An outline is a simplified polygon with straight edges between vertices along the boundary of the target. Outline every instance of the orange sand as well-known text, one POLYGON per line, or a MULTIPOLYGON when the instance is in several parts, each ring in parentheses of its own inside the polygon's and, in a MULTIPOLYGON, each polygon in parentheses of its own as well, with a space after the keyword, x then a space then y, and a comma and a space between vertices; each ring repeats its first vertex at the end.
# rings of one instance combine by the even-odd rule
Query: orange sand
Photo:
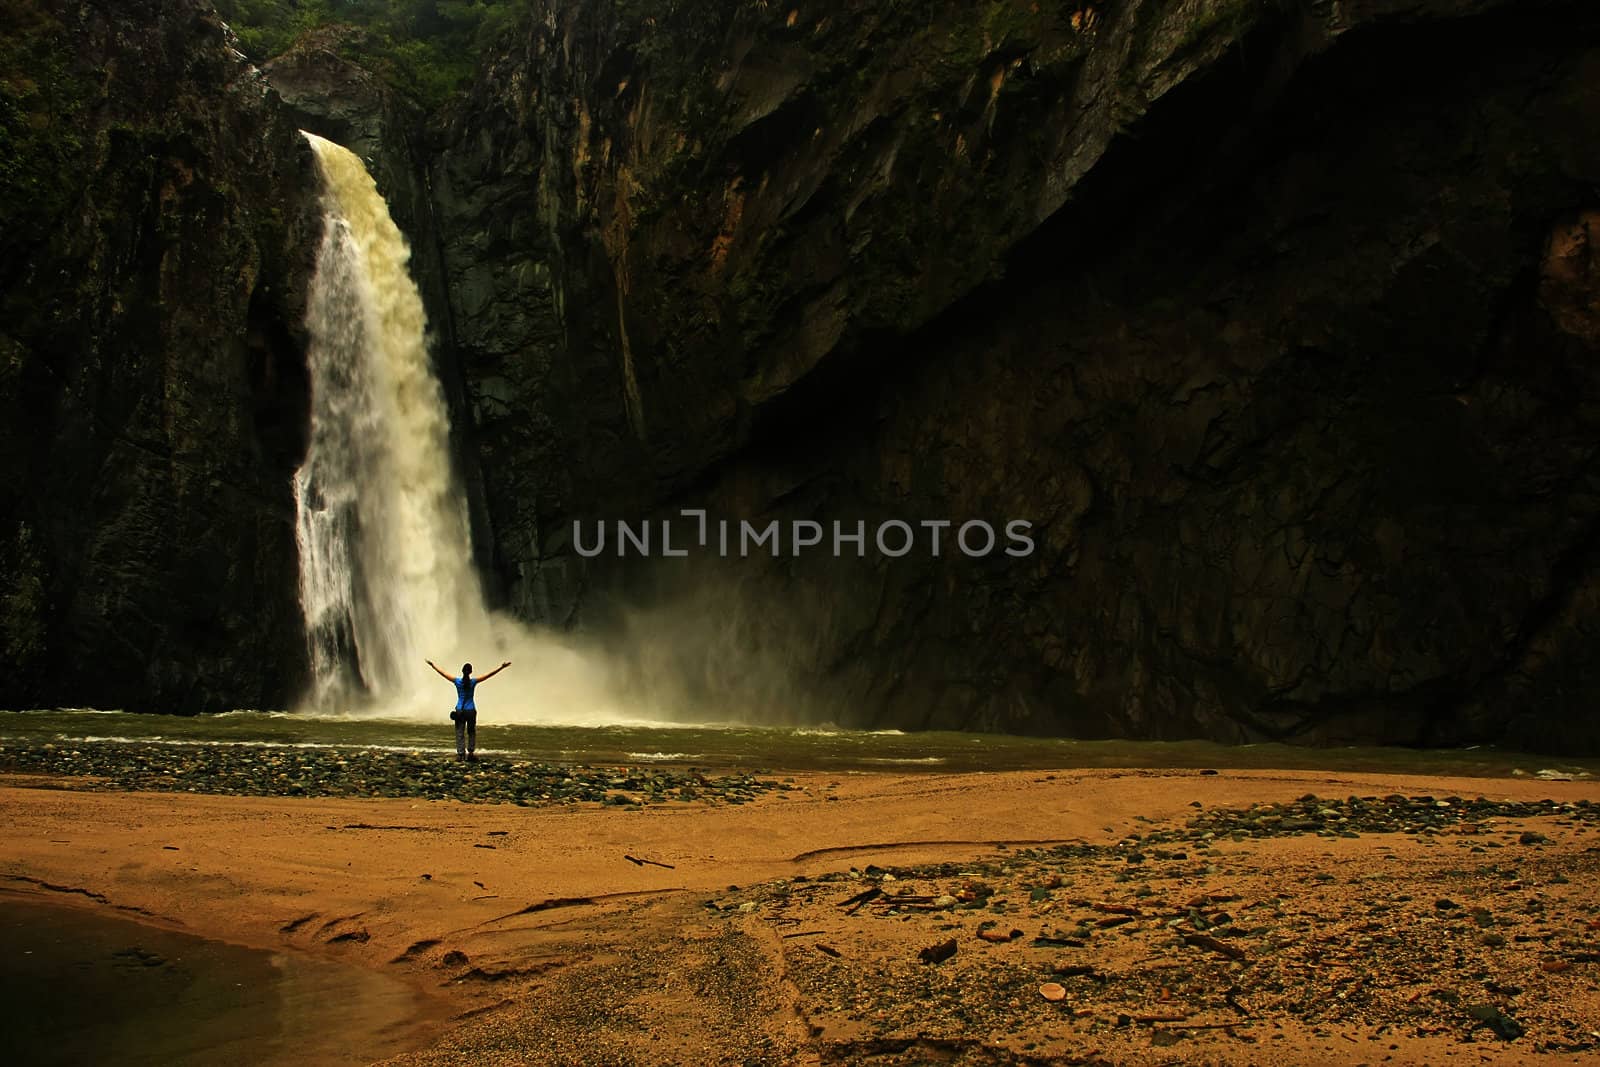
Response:
MULTIPOLYGON (((629 955, 628 945, 676 945, 687 971, 752 969, 750 1025, 768 1032, 768 1062, 824 1062, 795 986, 783 979, 785 943, 752 916, 741 926, 766 957, 742 962, 716 947, 728 920, 707 917, 702 903, 713 891, 876 864, 901 866, 993 856, 998 844, 1086 842, 1106 845, 1155 824, 1182 825, 1196 800, 1208 808, 1291 800, 1309 791, 1324 795, 1423 793, 1509 800, 1600 800, 1598 783, 1304 772, 1132 770, 930 775, 805 773, 793 776, 799 789, 741 806, 695 803, 629 808, 584 806, 540 808, 405 800, 246 798, 179 794, 117 794, 74 790, 72 780, 1 778, 0 887, 83 907, 116 909, 147 922, 252 946, 295 949, 382 970, 413 982, 434 999, 425 1045, 404 1062, 569 1062, 556 1034, 526 1013, 574 961, 601 968, 629 955)), ((696 1017, 696 1000, 716 1000, 664 982, 637 1010, 651 1021, 638 1062, 725 1062, 714 1025, 696 1017)), ((1239 853, 1261 879, 1286 862, 1376 863, 1369 836, 1360 842, 1294 838, 1253 842, 1239 853)), ((1443 1052, 1426 1042, 1376 1054, 1368 1047, 1284 1049, 1288 1062, 1423 1062, 1443 1052)), ((1216 1044, 1205 1055, 1214 1062, 1267 1062, 1259 1047, 1216 1044)), ((1472 1061, 1521 1062, 1509 1047, 1479 1046, 1472 1061)), ((1110 1049, 1102 1062, 1159 1062, 1110 1049)))

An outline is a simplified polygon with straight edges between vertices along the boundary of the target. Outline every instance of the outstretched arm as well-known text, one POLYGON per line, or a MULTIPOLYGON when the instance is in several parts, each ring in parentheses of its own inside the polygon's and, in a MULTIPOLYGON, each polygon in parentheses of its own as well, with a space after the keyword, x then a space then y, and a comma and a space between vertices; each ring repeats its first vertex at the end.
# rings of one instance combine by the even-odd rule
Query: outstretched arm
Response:
POLYGON ((427 664, 431 667, 442 677, 449 681, 454 682, 454 678, 445 672, 430 660, 426 660, 427 664))
POLYGON ((493 670, 479 677, 478 682, 480 683, 489 679, 511 665, 508 660, 493 670))

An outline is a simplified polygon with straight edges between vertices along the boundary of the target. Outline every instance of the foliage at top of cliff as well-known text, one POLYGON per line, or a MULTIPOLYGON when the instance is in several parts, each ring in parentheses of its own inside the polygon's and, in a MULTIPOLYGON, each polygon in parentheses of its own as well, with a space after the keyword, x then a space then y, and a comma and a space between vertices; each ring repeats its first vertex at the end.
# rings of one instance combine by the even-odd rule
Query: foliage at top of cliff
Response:
POLYGON ((217 0, 217 9, 237 35, 244 53, 259 65, 286 53, 303 34, 333 25, 357 26, 367 32, 348 36, 341 43, 346 56, 427 105, 437 105, 449 97, 471 77, 484 44, 496 38, 531 8, 530 0, 217 0))
POLYGON ((55 215, 65 198, 67 186, 57 179, 70 170, 83 148, 77 118, 94 90, 74 68, 71 41, 59 18, 32 3, 22 2, 12 8, 13 23, 0 38, 0 229, 14 239, 19 228, 30 233, 55 215))

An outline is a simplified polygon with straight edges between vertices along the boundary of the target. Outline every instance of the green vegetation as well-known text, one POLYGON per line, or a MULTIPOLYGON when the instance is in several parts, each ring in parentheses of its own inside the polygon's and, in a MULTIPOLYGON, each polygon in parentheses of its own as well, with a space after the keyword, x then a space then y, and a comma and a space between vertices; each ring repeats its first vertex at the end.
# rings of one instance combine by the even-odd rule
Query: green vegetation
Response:
POLYGON ((531 9, 530 0, 217 0, 218 11, 238 35, 243 50, 254 62, 263 63, 287 52, 302 34, 327 26, 342 25, 358 27, 366 32, 344 39, 340 51, 427 105, 437 105, 461 88, 474 72, 479 55, 531 9))
POLYGON ((14 24, 0 39, 0 230, 9 241, 32 237, 45 221, 54 218, 68 200, 72 184, 60 180, 60 175, 73 173, 83 149, 78 117, 96 90, 74 70, 71 45, 67 32, 57 19, 30 3, 21 3, 13 10, 14 24))

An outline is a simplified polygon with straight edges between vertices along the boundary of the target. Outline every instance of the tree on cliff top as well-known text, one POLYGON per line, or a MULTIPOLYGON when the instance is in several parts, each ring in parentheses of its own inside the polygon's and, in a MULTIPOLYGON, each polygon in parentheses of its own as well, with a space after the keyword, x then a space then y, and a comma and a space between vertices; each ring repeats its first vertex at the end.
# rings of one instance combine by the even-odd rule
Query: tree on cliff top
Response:
POLYGON ((529 7, 527 0, 217 0, 217 9, 239 37, 243 50, 254 62, 263 63, 287 52, 302 34, 332 24, 357 26, 369 32, 349 47, 355 54, 348 56, 427 104, 436 105, 454 93, 474 72, 477 55, 529 7))

